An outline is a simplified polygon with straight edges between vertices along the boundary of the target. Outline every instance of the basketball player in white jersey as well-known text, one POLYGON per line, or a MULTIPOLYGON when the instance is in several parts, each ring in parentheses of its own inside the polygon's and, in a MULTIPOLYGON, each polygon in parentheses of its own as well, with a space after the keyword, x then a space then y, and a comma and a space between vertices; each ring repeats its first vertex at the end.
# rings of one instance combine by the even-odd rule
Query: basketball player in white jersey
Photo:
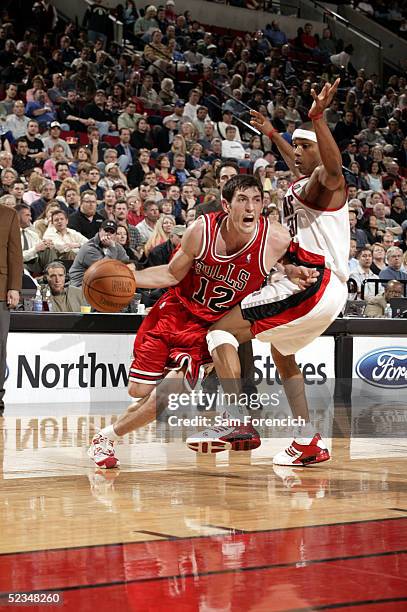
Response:
MULTIPOLYGON (((295 353, 320 336, 341 311, 347 296, 349 229, 345 181, 342 174, 341 154, 323 117, 323 112, 331 103, 339 84, 339 79, 332 85, 326 84, 319 95, 312 91, 314 101, 309 113, 310 122, 293 133, 293 147, 289 145, 260 113, 252 111, 252 125, 271 138, 297 179, 288 189, 284 201, 283 222, 289 229, 292 239, 285 261, 288 266, 293 264, 309 270, 304 276, 304 283, 299 286, 283 278, 246 297, 241 303, 211 327, 207 336, 208 346, 219 377, 224 383, 224 390, 241 398, 239 361, 237 357, 237 346, 253 337, 271 344, 273 358, 282 380, 289 403, 295 417, 302 417, 307 424, 294 433, 294 439, 289 447, 275 456, 273 462, 278 465, 307 465, 329 460, 329 451, 310 423, 303 378, 295 360, 295 353)), ((219 427, 194 435, 187 440, 188 447, 196 451, 216 452, 231 449, 227 423, 223 430, 219 427)), ((232 406, 228 414, 234 418, 243 411, 240 407, 232 406)))

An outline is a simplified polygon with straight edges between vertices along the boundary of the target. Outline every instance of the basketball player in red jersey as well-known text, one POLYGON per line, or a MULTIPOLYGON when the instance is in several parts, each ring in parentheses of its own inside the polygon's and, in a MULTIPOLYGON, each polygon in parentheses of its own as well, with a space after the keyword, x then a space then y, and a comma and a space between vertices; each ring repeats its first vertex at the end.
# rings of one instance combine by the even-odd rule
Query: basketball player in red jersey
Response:
MULTIPOLYGON (((302 290, 285 277, 247 297, 227 315, 211 327, 208 337, 208 346, 219 377, 224 383, 225 392, 236 394, 231 397, 241 397, 239 361, 237 357, 237 345, 254 337, 262 341, 271 343, 273 359, 283 382, 287 398, 295 417, 302 417, 306 424, 297 431, 294 440, 289 447, 275 456, 273 462, 278 465, 304 465, 329 460, 329 451, 310 423, 303 377, 295 361, 295 353, 323 333, 340 312, 347 298, 349 229, 345 182, 342 173, 341 154, 323 117, 323 112, 331 103, 339 84, 339 79, 332 85, 326 84, 319 95, 312 91, 314 101, 308 115, 313 123, 293 132, 293 148, 289 145, 260 113, 252 111, 252 125, 273 139, 289 167, 298 179, 288 189, 284 201, 283 222, 289 229, 292 239, 288 253, 290 263, 308 268, 314 283, 302 290)), ((187 445, 193 450, 200 452, 217 452, 230 449, 230 428, 226 422, 224 427, 211 428, 188 438, 187 445)), ((239 409, 232 407, 228 414, 235 416, 239 409)))
MULTIPOLYGON (((197 381, 199 366, 211 361, 206 342, 206 330, 244 297, 260 287, 270 270, 287 249, 290 242, 289 232, 279 224, 272 224, 261 215, 263 202, 261 186, 253 176, 235 176, 227 182, 222 191, 223 212, 204 215, 186 230, 179 249, 168 265, 154 267, 135 273, 137 286, 145 288, 171 288, 155 305, 139 329, 134 343, 134 356, 129 375, 129 394, 137 399, 113 426, 106 427, 94 437, 88 453, 99 467, 118 467, 118 461, 114 454, 113 443, 124 435, 156 418, 156 385, 164 380, 173 382, 184 378, 191 387, 197 381)), ((244 438, 250 438, 253 448, 259 445, 258 433, 252 428, 245 427, 244 438)))

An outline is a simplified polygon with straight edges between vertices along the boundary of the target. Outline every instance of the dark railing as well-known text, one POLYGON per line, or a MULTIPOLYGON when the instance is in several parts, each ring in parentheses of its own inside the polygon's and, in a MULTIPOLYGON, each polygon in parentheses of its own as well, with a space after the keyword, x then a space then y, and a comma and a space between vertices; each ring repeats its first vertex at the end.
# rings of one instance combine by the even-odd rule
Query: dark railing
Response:
MULTIPOLYGON (((375 284, 375 295, 379 293, 381 285, 385 285, 391 280, 373 279, 366 279, 362 282, 361 289, 361 300, 365 299, 365 289, 367 284, 375 284)), ((403 296, 407 298, 407 280, 398 280, 396 281, 403 285, 403 296)))

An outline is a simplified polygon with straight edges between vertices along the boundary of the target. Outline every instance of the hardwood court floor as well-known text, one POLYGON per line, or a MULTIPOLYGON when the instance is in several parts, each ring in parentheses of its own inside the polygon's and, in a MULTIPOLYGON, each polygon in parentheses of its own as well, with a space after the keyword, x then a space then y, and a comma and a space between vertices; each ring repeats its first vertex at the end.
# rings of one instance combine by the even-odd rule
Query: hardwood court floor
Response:
MULTIPOLYGON (((284 440, 264 440, 262 446, 251 453, 224 453, 210 457, 199 457, 184 447, 182 441, 164 442, 158 439, 154 423, 125 440, 118 451, 122 464, 120 471, 93 470, 85 454, 93 424, 99 425, 98 417, 65 414, 61 405, 55 417, 6 417, 0 420, 0 610, 17 608, 7 604, 6 592, 62 592, 64 610, 102 612, 109 610, 196 612, 345 610, 375 612, 407 611, 407 536, 406 439, 333 438, 333 461, 305 469, 272 467, 271 456, 285 444, 284 440)), ((28 607, 32 610, 62 609, 50 605, 28 607)))

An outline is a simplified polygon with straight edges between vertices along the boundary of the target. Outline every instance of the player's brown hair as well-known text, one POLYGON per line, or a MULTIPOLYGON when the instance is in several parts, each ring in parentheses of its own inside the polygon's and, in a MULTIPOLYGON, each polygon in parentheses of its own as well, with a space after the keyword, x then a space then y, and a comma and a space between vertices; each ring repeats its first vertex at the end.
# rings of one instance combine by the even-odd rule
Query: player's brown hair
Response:
POLYGON ((222 197, 229 203, 231 203, 234 195, 237 190, 245 191, 250 188, 257 188, 263 198, 263 189, 261 183, 252 175, 236 175, 229 179, 225 184, 222 190, 222 197))

